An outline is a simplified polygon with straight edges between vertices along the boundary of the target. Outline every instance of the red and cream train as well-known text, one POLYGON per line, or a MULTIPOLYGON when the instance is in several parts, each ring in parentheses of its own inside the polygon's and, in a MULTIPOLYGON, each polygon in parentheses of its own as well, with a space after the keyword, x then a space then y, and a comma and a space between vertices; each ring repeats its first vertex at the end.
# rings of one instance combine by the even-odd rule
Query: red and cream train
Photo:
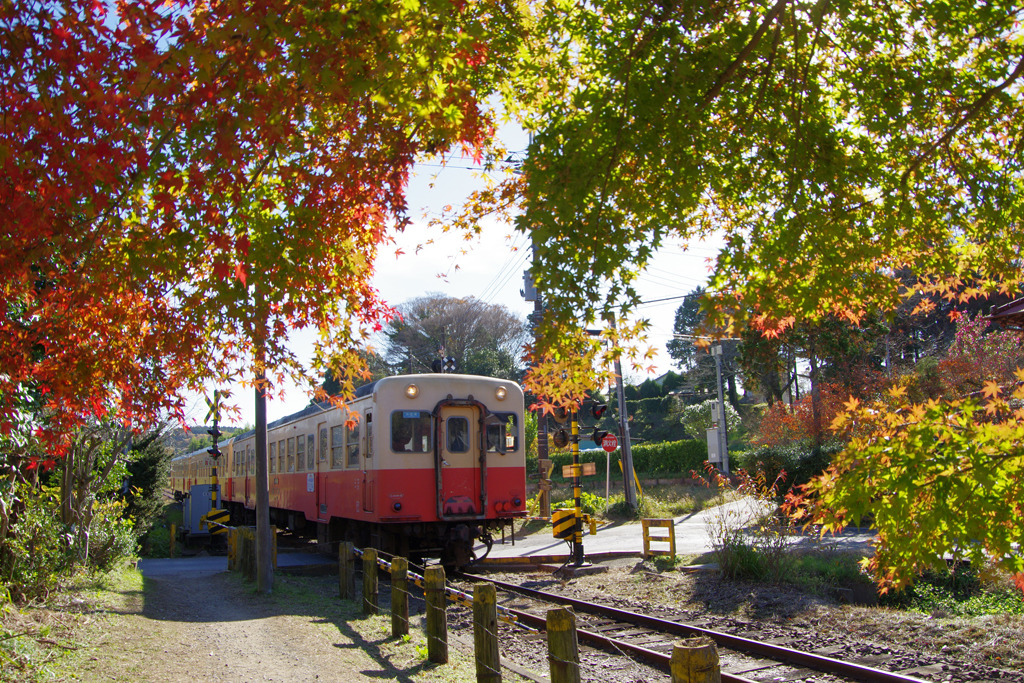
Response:
MULTIPOLYGON (((523 431, 524 393, 515 382, 486 377, 452 374, 426 374, 388 377, 358 389, 347 410, 327 404, 315 405, 268 425, 269 497, 272 523, 298 530, 314 524, 321 544, 349 540, 393 553, 440 556, 445 564, 460 566, 470 562, 474 544, 478 539, 490 546, 492 534, 526 514, 525 446, 523 431)), ((217 467, 222 503, 235 523, 253 523, 255 502, 255 434, 250 432, 235 436, 222 445, 217 467)), ((193 485, 211 484, 213 460, 205 449, 174 458, 169 488, 178 498, 188 495, 193 485)))

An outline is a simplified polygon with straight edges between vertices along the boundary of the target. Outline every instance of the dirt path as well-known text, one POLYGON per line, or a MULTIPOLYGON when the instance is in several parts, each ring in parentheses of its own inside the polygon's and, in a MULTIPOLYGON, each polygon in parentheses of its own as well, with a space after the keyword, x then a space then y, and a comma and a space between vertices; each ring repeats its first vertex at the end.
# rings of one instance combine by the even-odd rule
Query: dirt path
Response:
POLYGON ((68 680, 105 681, 266 681, 459 680, 455 670, 426 664, 414 644, 391 639, 385 616, 364 619, 351 604, 331 595, 334 582, 276 576, 274 595, 260 596, 236 574, 223 572, 181 576, 162 576, 145 579, 145 590, 114 594, 108 612, 99 617, 93 627, 90 650, 68 680))

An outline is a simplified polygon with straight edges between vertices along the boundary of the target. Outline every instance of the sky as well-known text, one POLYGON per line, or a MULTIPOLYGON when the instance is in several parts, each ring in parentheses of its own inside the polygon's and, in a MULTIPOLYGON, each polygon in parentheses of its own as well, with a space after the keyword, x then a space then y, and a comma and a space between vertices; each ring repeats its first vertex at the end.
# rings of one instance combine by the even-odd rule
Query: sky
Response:
MULTIPOLYGON (((457 158, 447 165, 429 164, 419 165, 408 192, 410 214, 414 222, 393 245, 385 245, 378 254, 374 283, 384 300, 393 306, 432 292, 455 297, 474 297, 487 303, 503 305, 524 318, 533 310, 533 303, 522 299, 523 275, 530 263, 529 237, 503 225, 483 225, 481 238, 467 242, 460 233, 442 233, 427 228, 427 221, 447 205, 459 205, 469 192, 480 185, 479 170, 457 158)), ((626 384, 636 384, 674 369, 665 347, 671 337, 675 313, 685 294, 706 283, 709 272, 708 259, 716 254, 715 245, 695 242, 685 252, 681 245, 666 244, 654 257, 648 269, 640 277, 637 288, 644 303, 637 312, 651 321, 648 342, 657 353, 652 363, 657 370, 651 375, 632 371, 623 363, 626 384)), ((310 400, 305 390, 286 386, 284 399, 268 399, 267 414, 269 422, 302 409, 310 400)), ((251 390, 239 386, 231 388, 239 409, 239 418, 226 420, 226 424, 255 424, 251 390)), ((208 409, 203 396, 192 396, 186 404, 188 422, 203 424, 208 409)), ((312 357, 310 340, 294 336, 291 347, 302 357, 312 357)))

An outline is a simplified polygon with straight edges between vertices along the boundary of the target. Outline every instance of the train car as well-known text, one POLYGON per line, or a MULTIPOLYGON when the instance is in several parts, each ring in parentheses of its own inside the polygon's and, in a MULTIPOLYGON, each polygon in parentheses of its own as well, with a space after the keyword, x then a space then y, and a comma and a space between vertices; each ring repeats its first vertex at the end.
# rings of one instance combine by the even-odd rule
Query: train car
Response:
MULTIPOLYGON (((355 398, 343 408, 327 404, 315 405, 268 425, 269 502, 273 524, 299 531, 314 525, 318 540, 328 547, 343 539, 389 552, 415 556, 439 556, 446 565, 461 566, 471 561, 477 540, 490 547, 494 533, 526 514, 525 444, 523 430, 523 392, 515 382, 486 377, 451 374, 426 374, 389 377, 357 389, 355 398)), ((229 439, 217 464, 222 501, 236 523, 253 523, 255 516, 255 436, 252 432, 229 439)), ((193 484, 209 484, 212 462, 205 450, 177 457, 172 464, 171 489, 182 497, 193 484)))

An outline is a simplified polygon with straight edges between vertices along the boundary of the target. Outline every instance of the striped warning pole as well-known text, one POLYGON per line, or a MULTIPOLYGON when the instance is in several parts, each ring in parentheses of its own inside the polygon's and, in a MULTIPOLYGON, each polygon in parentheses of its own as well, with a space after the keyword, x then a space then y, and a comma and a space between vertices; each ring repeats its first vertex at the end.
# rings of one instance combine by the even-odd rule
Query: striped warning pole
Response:
POLYGON ((581 474, 579 440, 579 431, 578 412, 574 409, 571 413, 571 446, 572 460, 571 471, 573 483, 574 505, 573 564, 578 567, 584 563, 583 528, 583 518, 581 506, 581 474))
POLYGON ((206 399, 209 409, 206 422, 212 422, 212 426, 206 431, 211 435, 213 440, 212 447, 207 451, 212 458, 211 475, 211 498, 210 511, 207 516, 208 527, 212 535, 219 535, 225 533, 229 514, 227 510, 218 510, 220 500, 217 464, 221 453, 218 443, 219 438, 222 434, 218 427, 220 398, 219 391, 215 390, 213 394, 213 400, 206 399))

